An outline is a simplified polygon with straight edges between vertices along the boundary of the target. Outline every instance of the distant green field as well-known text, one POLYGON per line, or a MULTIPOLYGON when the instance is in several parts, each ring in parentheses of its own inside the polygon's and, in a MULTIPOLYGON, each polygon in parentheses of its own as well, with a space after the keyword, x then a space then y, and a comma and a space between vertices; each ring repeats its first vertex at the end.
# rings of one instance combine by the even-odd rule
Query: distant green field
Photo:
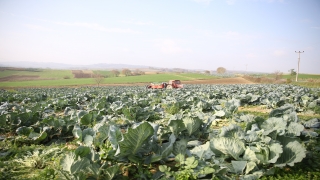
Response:
POLYGON ((70 76, 68 77, 73 78, 73 74, 72 74, 71 70, 56 70, 46 69, 42 69, 39 71, 26 71, 8 70, 0 71, 0 78, 14 75, 23 75, 28 76, 32 75, 33 76, 40 76, 40 78, 49 78, 62 79, 66 76, 70 76))
MULTIPOLYGON (((298 74, 298 79, 320 79, 320 75, 308 74, 298 74)), ((294 78, 295 80, 296 76, 287 75, 283 75, 282 77, 287 79, 288 78, 294 78)))
MULTIPOLYGON (((152 82, 167 82, 171 79, 178 79, 182 81, 183 82, 188 80, 208 78, 209 77, 214 78, 213 76, 190 74, 151 74, 149 75, 131 76, 123 77, 125 76, 117 77, 113 77, 105 78, 102 83, 103 84, 116 84, 139 83, 147 83, 145 84, 152 82)), ((62 86, 69 86, 94 85, 96 84, 94 80, 94 78, 82 78, 78 79, 65 79, 45 80, 23 81, 4 82, 0 82, 0 87, 3 88, 26 87, 39 87, 62 86)))
POLYGON ((94 72, 93 70, 94 74, 98 74, 109 77, 113 77, 114 76, 111 71, 103 70, 94 70, 94 72))
POLYGON ((199 79, 212 79, 217 77, 210 75, 206 74, 194 73, 180 73, 182 74, 177 74, 177 76, 182 77, 186 77, 190 79, 188 80, 199 79))

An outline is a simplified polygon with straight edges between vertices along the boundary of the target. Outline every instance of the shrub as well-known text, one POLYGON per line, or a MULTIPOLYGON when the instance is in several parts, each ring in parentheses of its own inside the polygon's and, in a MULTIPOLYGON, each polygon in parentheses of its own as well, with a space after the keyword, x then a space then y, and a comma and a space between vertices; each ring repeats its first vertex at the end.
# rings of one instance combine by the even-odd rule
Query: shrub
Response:
POLYGON ((316 80, 312 78, 308 78, 307 81, 310 82, 316 82, 316 80))
POLYGON ((65 76, 62 78, 66 79, 70 79, 70 76, 65 76))

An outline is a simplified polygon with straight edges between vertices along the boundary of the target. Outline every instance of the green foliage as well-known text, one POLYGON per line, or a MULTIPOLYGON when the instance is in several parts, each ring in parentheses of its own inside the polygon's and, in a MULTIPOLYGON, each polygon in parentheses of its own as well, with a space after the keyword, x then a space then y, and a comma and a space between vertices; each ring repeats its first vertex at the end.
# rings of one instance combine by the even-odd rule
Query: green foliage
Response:
POLYGON ((144 87, 92 87, 70 88, 22 89, 12 91, 1 90, 0 119, 0 171, 5 178, 28 179, 44 179, 48 178, 63 179, 156 179, 236 179, 281 178, 281 177, 302 178, 301 174, 285 175, 286 169, 299 173, 301 169, 310 172, 308 178, 317 178, 320 165, 319 141, 318 136, 320 122, 316 113, 319 106, 319 89, 312 89, 289 85, 200 85, 191 85, 179 90, 146 91, 144 87), (253 113, 244 110, 262 106, 271 113, 253 113))

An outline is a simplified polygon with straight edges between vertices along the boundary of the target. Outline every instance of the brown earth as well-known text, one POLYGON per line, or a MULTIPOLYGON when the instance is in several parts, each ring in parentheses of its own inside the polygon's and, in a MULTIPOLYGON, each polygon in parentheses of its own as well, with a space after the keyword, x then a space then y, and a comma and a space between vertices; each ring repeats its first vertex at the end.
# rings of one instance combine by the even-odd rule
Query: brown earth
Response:
POLYGON ((200 80, 184 81, 181 83, 186 84, 256 84, 252 82, 245 79, 241 77, 237 77, 235 78, 226 78, 216 79, 200 80))

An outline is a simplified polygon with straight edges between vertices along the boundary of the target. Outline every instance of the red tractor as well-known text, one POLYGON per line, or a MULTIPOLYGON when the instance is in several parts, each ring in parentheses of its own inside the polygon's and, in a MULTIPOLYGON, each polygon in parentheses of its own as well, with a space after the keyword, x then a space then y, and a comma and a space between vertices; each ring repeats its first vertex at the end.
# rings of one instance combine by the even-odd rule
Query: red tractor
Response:
POLYGON ((151 83, 151 84, 146 86, 147 89, 166 89, 179 88, 183 88, 183 83, 182 85, 180 80, 170 80, 169 83, 161 82, 163 83, 151 83))

